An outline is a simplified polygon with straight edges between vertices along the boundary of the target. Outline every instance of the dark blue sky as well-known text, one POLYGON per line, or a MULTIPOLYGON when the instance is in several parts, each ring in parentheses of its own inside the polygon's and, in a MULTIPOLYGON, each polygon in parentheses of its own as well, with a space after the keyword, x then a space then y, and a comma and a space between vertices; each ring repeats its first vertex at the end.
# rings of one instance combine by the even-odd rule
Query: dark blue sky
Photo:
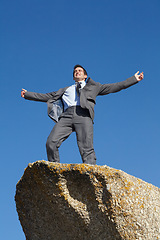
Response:
MULTIPOLYGON (((128 89, 117 93, 97 98, 97 103, 95 109, 94 142, 98 165, 105 165, 122 170, 154 185, 160 187, 159 169, 160 165, 160 126, 160 100, 159 96, 160 80, 160 0, 136 0, 132 1, 124 0, 83 0, 79 1, 73 0, 26 0, 0 0, 0 86, 1 114, 0 120, 1 126, 1 189, 2 193, 1 200, 1 218, 0 223, 2 227, 0 234, 1 239, 10 240, 25 239, 22 229, 18 220, 14 199, 16 184, 21 177, 29 162, 33 162, 37 160, 47 159, 45 148, 45 142, 54 124, 47 116, 47 107, 45 103, 38 103, 25 100, 20 97, 21 87, 31 91, 46 93, 73 84, 72 72, 74 64, 82 64, 87 70, 88 74, 93 80, 103 83, 108 83, 121 81, 133 75, 138 70, 143 71, 145 76, 144 80, 128 89)), ((81 161, 74 133, 61 145, 60 152, 61 163, 81 163, 81 161)))

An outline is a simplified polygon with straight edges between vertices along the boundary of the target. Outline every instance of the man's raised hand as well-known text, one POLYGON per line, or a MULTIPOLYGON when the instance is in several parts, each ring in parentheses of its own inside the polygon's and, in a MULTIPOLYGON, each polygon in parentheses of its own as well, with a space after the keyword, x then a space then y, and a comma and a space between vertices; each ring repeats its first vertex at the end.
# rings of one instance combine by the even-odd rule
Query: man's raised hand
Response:
POLYGON ((142 71, 139 75, 139 71, 137 71, 134 76, 136 77, 137 81, 141 81, 144 77, 144 75, 142 71))
POLYGON ((25 98, 24 97, 24 96, 27 91, 28 90, 26 90, 22 88, 21 93, 21 97, 25 98))

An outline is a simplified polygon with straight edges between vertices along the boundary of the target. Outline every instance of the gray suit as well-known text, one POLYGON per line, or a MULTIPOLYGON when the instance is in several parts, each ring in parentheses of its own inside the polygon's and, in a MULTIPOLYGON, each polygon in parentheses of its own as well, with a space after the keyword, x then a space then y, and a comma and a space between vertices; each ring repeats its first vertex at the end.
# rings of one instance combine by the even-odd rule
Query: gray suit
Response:
POLYGON ((31 92, 26 92, 24 98, 30 100, 47 102, 48 108, 48 115, 56 122, 57 122, 48 138, 46 143, 48 159, 50 161, 59 162, 59 156, 58 149, 63 141, 74 131, 76 132, 78 145, 83 162, 85 163, 96 164, 96 159, 95 154, 93 146, 93 130, 94 108, 96 101, 96 97, 99 95, 106 95, 110 93, 114 93, 127 88, 137 83, 138 82, 134 75, 126 80, 120 82, 108 84, 101 84, 92 80, 93 79, 89 78, 85 86, 81 91, 80 96, 80 107, 72 107, 63 112, 63 107, 62 96, 65 91, 68 87, 62 88, 55 92, 48 93, 44 94, 31 92))

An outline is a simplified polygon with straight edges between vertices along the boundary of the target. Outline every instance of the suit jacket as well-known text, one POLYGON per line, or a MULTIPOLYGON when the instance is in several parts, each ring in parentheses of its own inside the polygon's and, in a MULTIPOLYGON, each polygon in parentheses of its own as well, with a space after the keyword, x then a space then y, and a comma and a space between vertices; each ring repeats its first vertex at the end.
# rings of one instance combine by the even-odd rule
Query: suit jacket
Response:
MULTIPOLYGON (((89 110, 90 116, 93 121, 94 117, 94 107, 96 103, 96 97, 99 95, 106 95, 110 93, 114 93, 127 88, 137 83, 138 82, 134 75, 131 77, 127 79, 127 80, 115 83, 107 84, 103 84, 94 81, 90 78, 89 77, 85 86, 81 91, 80 98, 80 106, 89 110)), ((66 88, 62 88, 57 91, 44 94, 42 93, 28 92, 28 91, 24 94, 25 99, 44 102, 47 102, 48 108, 48 114, 56 123, 59 119, 59 118, 63 111, 63 107, 62 96, 65 91, 68 87, 64 87, 66 88)))

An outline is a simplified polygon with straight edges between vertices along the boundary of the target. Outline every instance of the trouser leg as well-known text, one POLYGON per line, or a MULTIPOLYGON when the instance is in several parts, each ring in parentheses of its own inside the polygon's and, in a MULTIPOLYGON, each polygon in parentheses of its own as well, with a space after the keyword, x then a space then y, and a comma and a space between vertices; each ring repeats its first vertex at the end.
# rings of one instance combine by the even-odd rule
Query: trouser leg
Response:
POLYGON ((83 161, 83 163, 95 165, 96 163, 96 158, 94 149, 93 144, 93 123, 91 118, 90 118, 83 110, 81 114, 81 109, 79 108, 78 108, 76 116, 74 118, 74 126, 76 134, 78 147, 83 161))
POLYGON ((46 143, 46 147, 47 153, 48 161, 55 162, 60 162, 59 156, 59 152, 58 149, 63 141, 68 138, 68 137, 72 132, 73 131, 70 117, 63 118, 63 116, 59 121, 53 128, 48 138, 46 143))

